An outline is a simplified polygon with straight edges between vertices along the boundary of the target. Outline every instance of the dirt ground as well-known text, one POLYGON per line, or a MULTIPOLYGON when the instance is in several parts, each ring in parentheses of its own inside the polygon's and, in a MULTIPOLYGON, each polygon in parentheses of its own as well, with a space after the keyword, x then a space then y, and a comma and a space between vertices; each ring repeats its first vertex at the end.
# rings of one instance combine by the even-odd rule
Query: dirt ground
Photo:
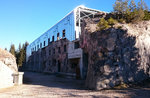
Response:
POLYGON ((19 86, 16 86, 4 89, 0 89, 0 98, 65 98, 63 97, 71 98, 75 97, 80 98, 150 98, 150 88, 134 88, 118 90, 105 90, 97 91, 89 90, 85 89, 83 80, 78 80, 71 78, 58 77, 55 75, 51 75, 39 73, 29 72, 25 72, 24 77, 24 84, 19 86))

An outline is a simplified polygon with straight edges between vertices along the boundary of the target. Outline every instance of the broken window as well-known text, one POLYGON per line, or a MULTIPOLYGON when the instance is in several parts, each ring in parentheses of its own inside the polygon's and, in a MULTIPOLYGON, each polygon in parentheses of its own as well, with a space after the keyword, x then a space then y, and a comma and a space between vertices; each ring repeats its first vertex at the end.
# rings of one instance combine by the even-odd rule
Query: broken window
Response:
POLYGON ((53 49, 53 54, 55 54, 55 49, 53 49))
POLYGON ((49 49, 49 55, 51 55, 51 49, 49 49))
POLYGON ((44 47, 45 45, 45 40, 44 42, 44 47))
POLYGON ((63 39, 65 36, 65 28, 63 31, 63 35, 62 33, 63 37, 62 35, 63 39))
POLYGON ((54 42, 54 36, 52 36, 52 42, 54 42))
POLYGON ((39 45, 37 45, 37 51, 39 49, 39 45))
POLYGON ((57 33, 57 40, 59 40, 59 33, 57 33))
POLYGON ((49 60, 49 67, 51 64, 51 60, 49 60))
POLYGON ((58 53, 61 53, 60 47, 58 47, 58 53))
POLYGON ((40 48, 42 48, 42 43, 40 43, 40 48))
POLYGON ((66 45, 64 45, 64 52, 66 52, 66 45))
POLYGON ((50 38, 48 38, 48 46, 50 43, 50 38))
POLYGON ((80 47, 79 42, 80 41, 78 41, 74 43, 74 49, 78 49, 80 47))

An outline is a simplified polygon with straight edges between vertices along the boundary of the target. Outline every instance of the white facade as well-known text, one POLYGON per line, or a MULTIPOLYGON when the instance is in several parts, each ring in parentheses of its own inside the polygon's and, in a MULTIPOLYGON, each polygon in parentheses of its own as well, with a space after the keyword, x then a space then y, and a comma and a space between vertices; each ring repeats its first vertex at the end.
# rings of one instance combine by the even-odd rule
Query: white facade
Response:
POLYGON ((53 41, 53 35, 54 37, 54 41, 58 40, 62 38, 66 38, 70 41, 74 41, 73 40, 79 39, 79 37, 81 33, 81 23, 83 18, 95 16, 93 15, 97 13, 99 12, 100 12, 100 11, 92 9, 87 8, 83 6, 78 6, 61 20, 52 27, 42 35, 34 41, 29 45, 28 45, 26 54, 27 56, 26 60, 28 61, 28 57, 32 54, 33 51, 37 51, 38 49, 43 48, 47 46, 49 42, 53 41), (63 36, 63 32, 65 32, 65 36, 63 36), (59 34, 59 39, 57 38, 58 36, 59 34))

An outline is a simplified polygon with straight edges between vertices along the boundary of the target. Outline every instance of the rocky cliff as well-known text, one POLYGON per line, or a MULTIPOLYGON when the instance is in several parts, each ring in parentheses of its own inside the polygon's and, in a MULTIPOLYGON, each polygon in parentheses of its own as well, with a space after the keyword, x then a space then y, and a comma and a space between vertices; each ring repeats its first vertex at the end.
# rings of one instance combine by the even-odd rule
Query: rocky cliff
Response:
POLYGON ((96 25, 99 20, 99 18, 95 18, 91 19, 86 19, 83 24, 82 26, 83 26, 80 44, 84 51, 84 52, 88 54, 88 70, 86 82, 86 85, 88 88, 100 90, 100 89, 113 87, 120 84, 125 83, 129 84, 130 83, 140 82, 141 81, 145 79, 149 78, 150 74, 150 21, 145 21, 135 24, 117 24, 113 27, 106 30, 100 31, 96 31, 96 25))
POLYGON ((2 49, 0 49, 0 61, 9 67, 14 73, 17 72, 18 72, 18 70, 16 62, 16 58, 10 53, 9 52, 2 49))
POLYGON ((9 87, 14 85, 13 80, 13 75, 12 77, 13 73, 17 73, 18 71, 16 62, 16 58, 8 52, 4 50, 0 49, 0 88, 4 88, 9 87))

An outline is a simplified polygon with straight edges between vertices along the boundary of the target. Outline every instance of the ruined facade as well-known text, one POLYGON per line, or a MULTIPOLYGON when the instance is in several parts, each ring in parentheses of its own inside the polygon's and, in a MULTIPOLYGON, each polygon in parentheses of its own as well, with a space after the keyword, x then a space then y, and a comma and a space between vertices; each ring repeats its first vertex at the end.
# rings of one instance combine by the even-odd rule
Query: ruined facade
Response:
POLYGON ((86 62, 87 62, 87 60, 86 56, 83 52, 83 51, 80 47, 79 40, 80 42, 81 29, 82 27, 81 26, 83 19, 95 17, 95 16, 97 13, 106 14, 103 12, 101 12, 97 10, 92 9, 82 6, 78 6, 66 16, 51 28, 46 32, 29 45, 27 47, 26 58, 27 62, 25 67, 27 70, 41 72, 55 73, 58 72, 66 73, 75 74, 77 78, 84 78, 86 77, 87 69, 87 63, 83 63, 86 62))
MULTIPOLYGON (((27 49, 27 60, 26 69, 33 71, 54 73, 57 72, 70 73, 75 74, 77 78, 81 78, 86 79, 86 83, 85 83, 88 88, 93 89, 99 90, 105 88, 110 88, 123 83, 127 83, 125 84, 140 82, 145 79, 149 78, 150 74, 150 21, 144 21, 137 24, 121 24, 117 23, 112 27, 106 30, 97 31, 97 24, 102 17, 107 18, 111 17, 112 14, 108 14, 100 11, 93 10, 86 8, 78 7, 74 10, 75 19, 73 21, 74 27, 72 32, 67 30, 71 30, 72 26, 69 27, 70 23, 69 19, 67 25, 69 29, 65 29, 67 26, 62 26, 60 30, 62 30, 62 35, 58 34, 59 30, 59 25, 55 25, 54 34, 46 33, 29 45, 27 49), (87 12, 83 12, 87 10, 91 10, 93 13, 87 12), (41 38, 45 40, 41 42, 41 38), (79 14, 75 14, 76 13, 81 13, 79 14), (49 39, 52 37, 52 40, 49 39), (55 37, 55 33, 57 36, 55 37)), ((65 23, 62 25, 66 25, 66 22, 64 19, 65 23)), ((63 18, 68 19, 70 18, 63 18)))

